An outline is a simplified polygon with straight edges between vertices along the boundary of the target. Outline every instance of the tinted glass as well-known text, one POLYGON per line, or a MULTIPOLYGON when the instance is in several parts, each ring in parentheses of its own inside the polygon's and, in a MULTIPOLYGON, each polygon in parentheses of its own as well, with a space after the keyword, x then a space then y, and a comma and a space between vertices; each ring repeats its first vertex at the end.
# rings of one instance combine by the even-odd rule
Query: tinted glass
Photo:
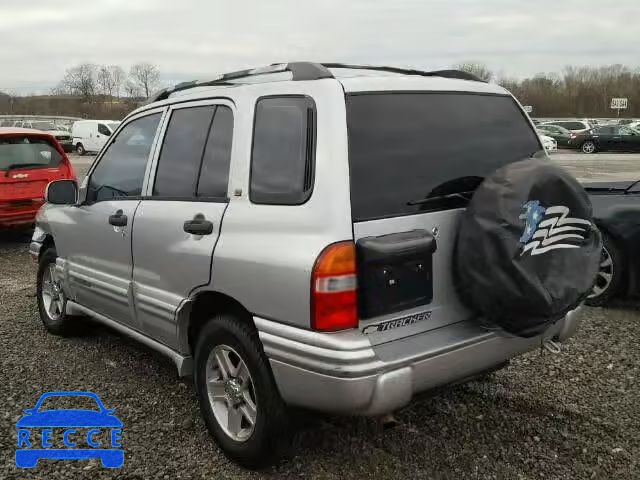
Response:
POLYGON ((252 158, 250 198, 255 203, 278 204, 299 204, 304 202, 311 193, 315 127, 315 110, 313 101, 307 97, 273 97, 261 99, 256 105, 252 158))
POLYGON ((216 197, 227 198, 229 170, 231 155, 233 128, 233 114, 230 108, 223 106, 218 106, 216 110, 211 130, 206 146, 201 169, 197 191, 197 195, 201 197, 216 197))
POLYGON ((173 197, 194 197, 196 193, 196 184, 208 134, 215 109, 215 106, 202 106, 175 110, 172 114, 166 133, 159 159, 153 191, 153 195, 173 197))
POLYGON ((456 93, 394 93, 349 95, 347 99, 347 121, 348 127, 352 214, 354 221, 418 213, 425 210, 426 206, 407 204, 427 198, 473 190, 481 179, 506 164, 528 158, 542 149, 537 136, 511 97, 456 93))
POLYGON ((62 161, 62 155, 45 139, 22 137, 12 137, 10 138, 0 138, 0 170, 26 168, 57 167, 62 161))
POLYGON ((111 131, 103 124, 98 124, 98 133, 106 136, 110 136, 111 135, 111 131))
POLYGON ((87 196, 88 202, 106 200, 117 197, 140 196, 142 188, 146 166, 161 115, 157 113, 132 121, 123 128, 110 144, 101 159, 91 176, 87 196))
POLYGON ((594 131, 598 134, 605 135, 611 135, 616 134, 617 130, 617 127, 608 126, 606 127, 599 127, 594 131))

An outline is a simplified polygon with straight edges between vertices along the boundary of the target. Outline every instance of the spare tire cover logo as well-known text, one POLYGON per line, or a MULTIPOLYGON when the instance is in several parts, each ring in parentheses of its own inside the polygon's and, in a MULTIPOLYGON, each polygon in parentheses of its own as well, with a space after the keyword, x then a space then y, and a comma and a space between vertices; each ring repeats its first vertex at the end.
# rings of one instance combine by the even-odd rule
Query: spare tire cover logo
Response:
POLYGON ((569 217, 570 211, 567 206, 553 206, 544 208, 537 199, 524 204, 522 208, 523 213, 518 217, 525 222, 523 234, 519 241, 524 245, 522 249, 521 256, 530 251, 531 256, 540 255, 552 250, 561 249, 571 249, 580 248, 585 239, 584 235, 591 222, 584 219, 569 217))

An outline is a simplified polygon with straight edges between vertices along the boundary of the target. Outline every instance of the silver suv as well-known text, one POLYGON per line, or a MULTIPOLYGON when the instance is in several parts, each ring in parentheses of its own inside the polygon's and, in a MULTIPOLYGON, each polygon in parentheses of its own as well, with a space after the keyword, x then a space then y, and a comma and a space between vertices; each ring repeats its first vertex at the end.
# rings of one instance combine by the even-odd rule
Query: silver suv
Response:
POLYGON ((486 372, 552 338, 561 342, 573 335, 579 320, 574 312, 554 324, 541 336, 523 338, 484 328, 455 292, 452 263, 457 223, 465 209, 457 195, 441 195, 432 203, 421 201, 432 190, 463 175, 487 175, 501 165, 528 157, 543 148, 523 109, 505 89, 456 71, 425 72, 392 68, 298 62, 221 75, 210 81, 185 83, 163 91, 124 120, 96 160, 79 188, 69 180, 49 184, 46 204, 40 212, 30 250, 38 260, 38 304, 43 323, 53 334, 64 334, 89 316, 173 358, 180 375, 192 375, 206 424, 226 455, 251 468, 273 461, 288 436, 287 405, 343 414, 382 415, 407 405, 416 393, 486 372))

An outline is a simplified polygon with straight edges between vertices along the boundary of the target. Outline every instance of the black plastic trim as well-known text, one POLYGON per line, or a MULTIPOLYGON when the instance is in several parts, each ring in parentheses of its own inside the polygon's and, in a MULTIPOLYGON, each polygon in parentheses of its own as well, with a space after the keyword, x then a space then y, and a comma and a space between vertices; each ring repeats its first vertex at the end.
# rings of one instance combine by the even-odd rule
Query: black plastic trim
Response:
POLYGON ((334 63, 323 63, 322 65, 327 68, 347 69, 360 70, 378 71, 408 75, 431 77, 438 77, 454 79, 458 79, 486 83, 478 77, 470 73, 460 70, 450 69, 446 70, 428 71, 424 71, 413 69, 408 69, 386 66, 382 66, 334 63))

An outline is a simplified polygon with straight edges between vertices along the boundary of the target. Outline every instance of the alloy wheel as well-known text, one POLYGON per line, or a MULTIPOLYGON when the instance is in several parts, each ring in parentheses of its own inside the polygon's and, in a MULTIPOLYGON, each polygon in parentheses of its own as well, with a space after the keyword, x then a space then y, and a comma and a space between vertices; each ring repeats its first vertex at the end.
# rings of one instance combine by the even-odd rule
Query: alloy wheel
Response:
POLYGON ((587 142, 583 144, 582 148, 583 152, 589 154, 594 153, 595 149, 595 144, 594 144, 591 142, 587 142))
POLYGON ((603 247, 601 258, 600 268, 598 273, 596 279, 592 293, 588 298, 595 298, 601 295, 610 287, 614 272, 614 266, 612 258, 607 249, 603 247))
POLYGON ((206 380, 207 392, 211 408, 218 423, 224 432, 234 441, 243 442, 249 439, 254 431, 257 417, 257 400, 253 380, 245 362, 234 349, 226 345, 218 345, 211 351, 207 360, 206 373, 206 380))
POLYGON ((47 315, 50 320, 55 321, 59 320, 63 313, 64 305, 64 293, 57 278, 56 267, 55 263, 50 263, 43 272, 41 294, 42 304, 47 315))

